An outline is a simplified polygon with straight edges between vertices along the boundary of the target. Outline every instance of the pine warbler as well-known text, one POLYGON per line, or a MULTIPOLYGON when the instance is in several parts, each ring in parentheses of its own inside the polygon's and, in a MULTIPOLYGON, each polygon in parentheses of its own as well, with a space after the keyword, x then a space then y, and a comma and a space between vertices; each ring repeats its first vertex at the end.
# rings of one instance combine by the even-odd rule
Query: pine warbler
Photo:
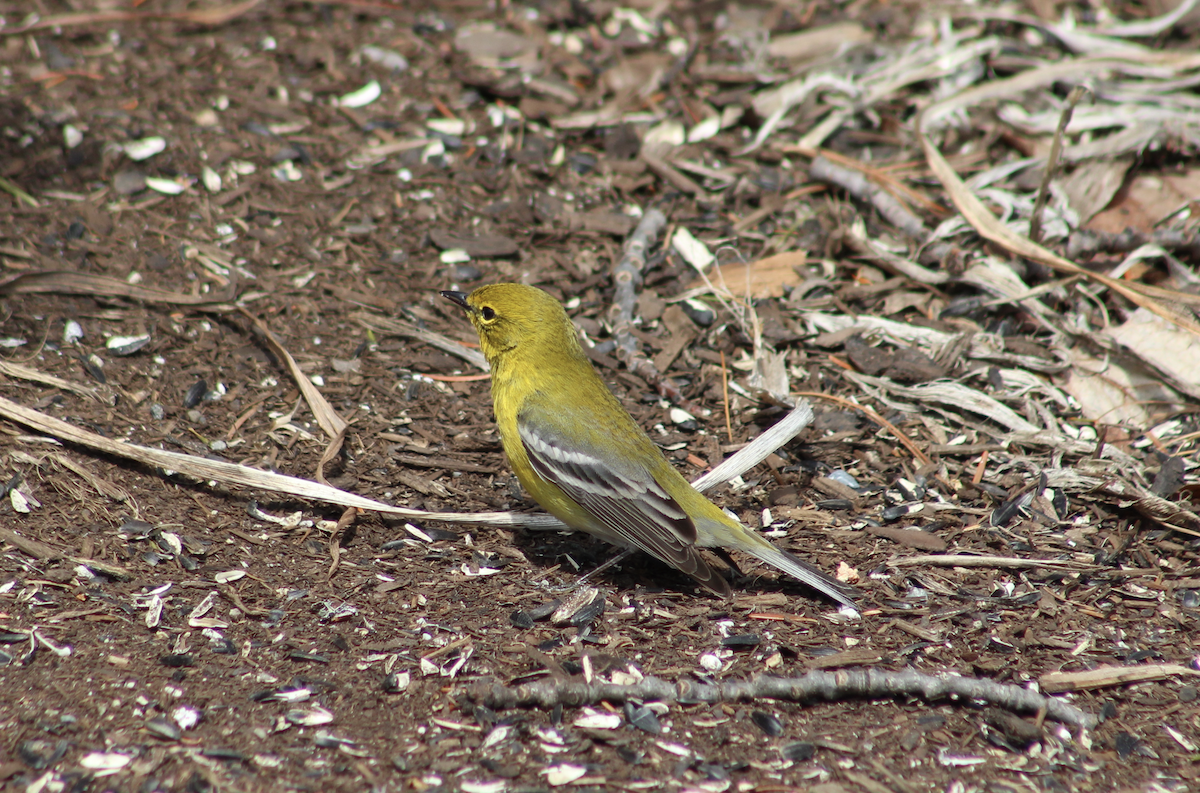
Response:
POLYGON ((541 506, 572 529, 583 531, 623 548, 637 548, 684 572, 715 594, 730 596, 729 584, 703 557, 698 548, 712 547, 741 550, 782 570, 838 602, 852 606, 856 591, 777 547, 733 519, 697 491, 678 473, 605 385, 581 349, 574 326, 559 303, 546 292, 527 285, 504 283, 481 287, 469 294, 444 290, 441 295, 463 307, 479 335, 482 351, 490 364, 494 411, 503 447, 520 482, 541 506))

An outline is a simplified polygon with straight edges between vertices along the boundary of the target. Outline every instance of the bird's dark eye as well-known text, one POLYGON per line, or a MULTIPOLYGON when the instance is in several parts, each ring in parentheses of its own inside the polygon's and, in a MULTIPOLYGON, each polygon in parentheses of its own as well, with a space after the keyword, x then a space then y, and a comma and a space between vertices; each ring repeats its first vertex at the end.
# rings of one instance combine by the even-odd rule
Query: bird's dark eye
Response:
POLYGON ((494 310, 490 306, 486 306, 481 309, 481 315, 484 320, 490 320, 494 319, 496 315, 494 310))

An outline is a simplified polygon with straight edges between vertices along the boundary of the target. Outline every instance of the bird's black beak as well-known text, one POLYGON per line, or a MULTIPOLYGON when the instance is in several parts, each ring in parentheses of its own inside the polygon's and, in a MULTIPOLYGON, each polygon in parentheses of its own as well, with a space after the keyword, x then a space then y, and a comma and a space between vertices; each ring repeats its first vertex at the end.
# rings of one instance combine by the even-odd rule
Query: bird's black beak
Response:
POLYGON ((455 291, 441 291, 440 294, 445 298, 465 309, 468 309, 467 298, 467 293, 455 291))

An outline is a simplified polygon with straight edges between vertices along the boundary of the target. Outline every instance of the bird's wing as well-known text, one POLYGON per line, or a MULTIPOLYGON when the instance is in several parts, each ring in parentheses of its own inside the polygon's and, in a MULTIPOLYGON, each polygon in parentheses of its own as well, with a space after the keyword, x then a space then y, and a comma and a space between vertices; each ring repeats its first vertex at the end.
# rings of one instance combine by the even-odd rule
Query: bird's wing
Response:
POLYGON ((518 416, 518 432, 531 464, 538 475, 557 486, 614 534, 622 538, 628 545, 645 551, 689 574, 701 578, 712 574, 695 549, 697 534, 695 525, 680 505, 656 481, 648 469, 611 462, 575 437, 569 441, 541 422, 533 421, 518 416))

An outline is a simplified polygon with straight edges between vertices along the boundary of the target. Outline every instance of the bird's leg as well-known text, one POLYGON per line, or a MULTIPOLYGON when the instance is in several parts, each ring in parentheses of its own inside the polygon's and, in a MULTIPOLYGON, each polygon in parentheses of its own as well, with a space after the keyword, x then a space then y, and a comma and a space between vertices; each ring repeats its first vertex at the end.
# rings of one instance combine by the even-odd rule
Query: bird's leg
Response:
POLYGON ((633 554, 636 549, 630 548, 624 548, 611 558, 577 579, 572 588, 583 586, 591 579, 598 574, 611 567, 623 561, 633 554))

